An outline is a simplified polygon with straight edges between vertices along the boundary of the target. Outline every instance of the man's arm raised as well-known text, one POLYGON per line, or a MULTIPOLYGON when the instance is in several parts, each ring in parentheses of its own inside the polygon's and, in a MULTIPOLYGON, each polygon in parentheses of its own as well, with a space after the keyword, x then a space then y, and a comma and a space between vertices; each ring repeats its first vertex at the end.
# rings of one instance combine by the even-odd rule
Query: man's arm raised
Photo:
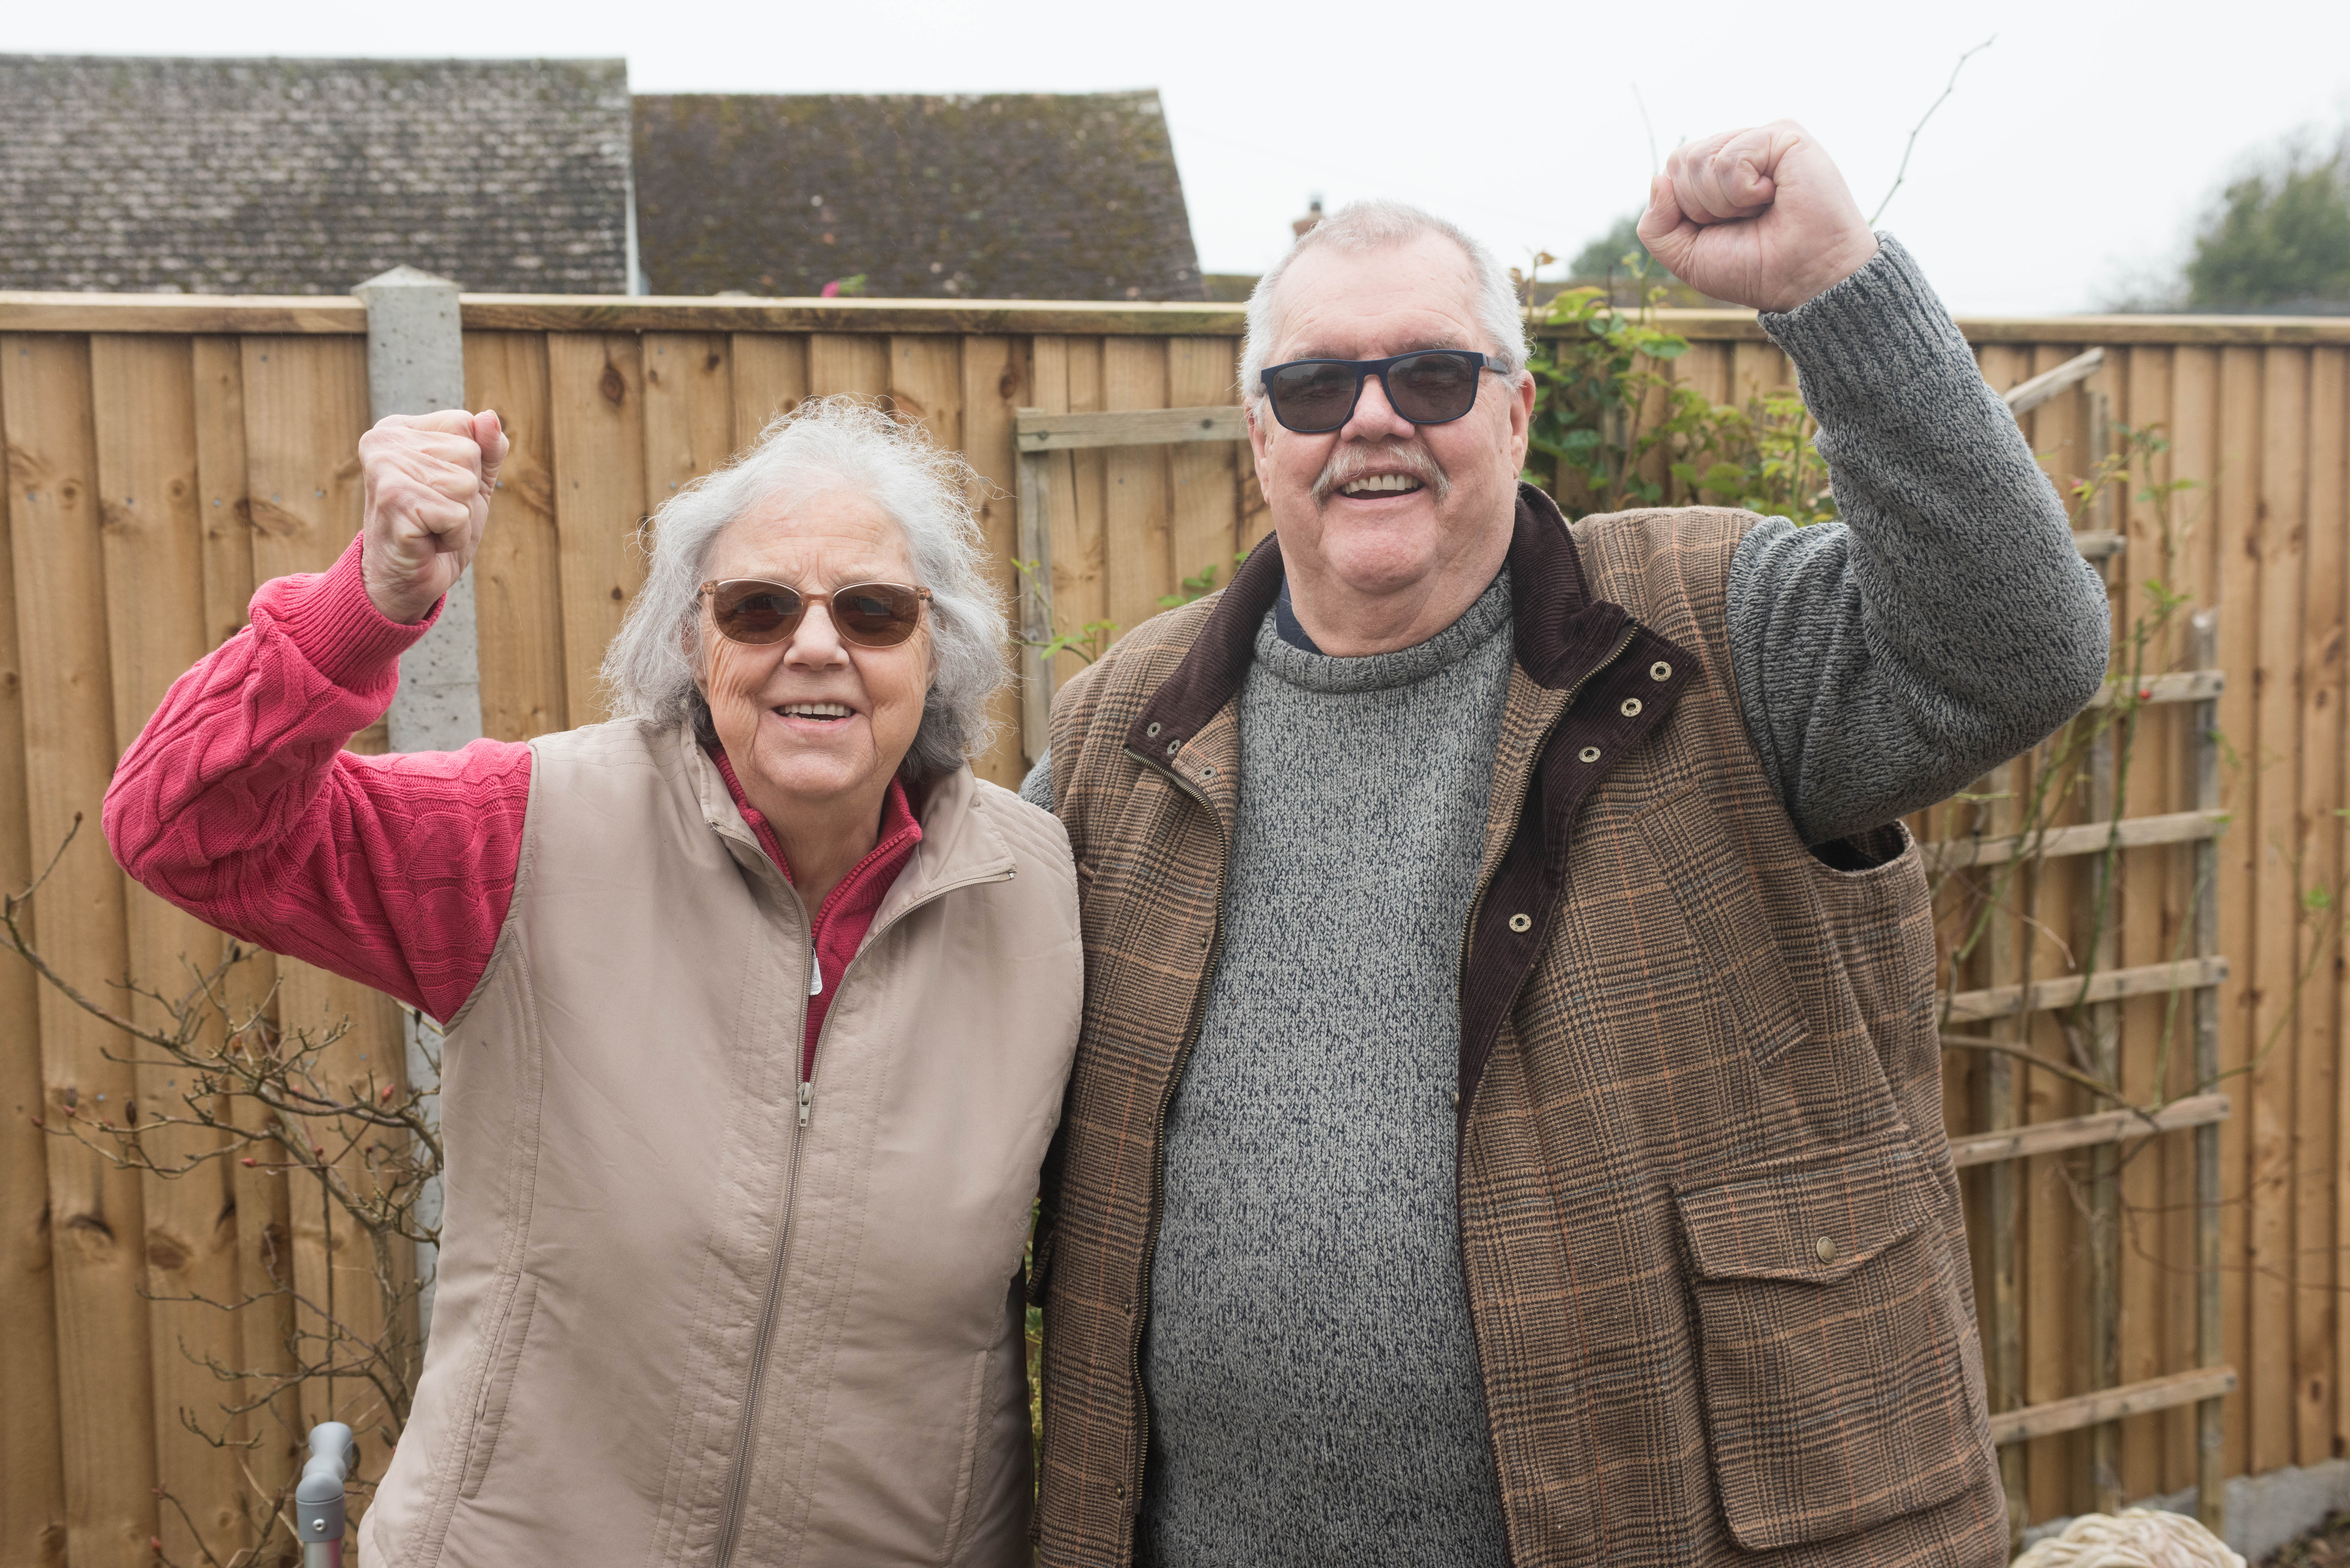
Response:
POLYGON ((1727 611, 1732 665, 1747 729, 1805 841, 1819 844, 1877 825, 1944 797, 2061 724, 2095 694, 2106 670, 2110 618, 2102 582, 2074 549, 2063 504, 1933 291, 1898 244, 1869 234, 1835 165, 1800 127, 1785 121, 1679 149, 1655 186, 1640 232, 1656 257, 1700 291, 1758 308, 1765 328, 1794 360, 1844 521, 1802 528, 1770 519, 1745 537, 1733 563, 1727 611))

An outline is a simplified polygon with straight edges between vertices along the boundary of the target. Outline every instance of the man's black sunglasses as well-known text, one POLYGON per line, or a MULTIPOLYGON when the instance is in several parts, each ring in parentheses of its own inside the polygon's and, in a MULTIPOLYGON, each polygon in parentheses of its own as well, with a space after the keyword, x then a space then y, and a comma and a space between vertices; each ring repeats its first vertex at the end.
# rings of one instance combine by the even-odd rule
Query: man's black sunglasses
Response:
POLYGON ((1417 425, 1445 423, 1464 417, 1474 405, 1482 370, 1498 370, 1481 351, 1434 349, 1369 360, 1304 359, 1270 367, 1262 371, 1262 381, 1277 421, 1286 429, 1300 433, 1323 433, 1342 428, 1352 417, 1365 380, 1377 375, 1388 402, 1398 414, 1417 425))

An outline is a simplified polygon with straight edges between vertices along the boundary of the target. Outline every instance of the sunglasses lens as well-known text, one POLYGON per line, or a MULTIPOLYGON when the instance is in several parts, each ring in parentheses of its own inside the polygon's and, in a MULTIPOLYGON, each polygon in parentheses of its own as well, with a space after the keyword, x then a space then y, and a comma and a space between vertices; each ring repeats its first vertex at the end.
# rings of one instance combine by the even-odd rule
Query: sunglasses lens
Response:
POLYGON ((1306 362, 1281 367, 1271 373, 1267 389, 1277 418, 1283 425, 1302 434, 1340 429, 1353 411, 1359 382, 1357 373, 1352 364, 1306 362))
POLYGON ((789 637, 804 613, 804 601, 796 592, 781 585, 750 580, 740 580, 720 584, 713 597, 713 618, 720 633, 733 641, 754 645, 772 644, 789 637))
POLYGON ((920 598, 910 589, 891 585, 858 585, 838 589, 831 597, 830 608, 839 633, 849 641, 870 647, 893 647, 910 638, 919 622, 920 598))
POLYGON ((1479 371, 1467 359, 1449 354, 1430 353, 1409 356, 1396 362, 1388 371, 1387 385, 1393 407, 1402 417, 1416 423, 1440 423, 1458 419, 1468 412, 1476 396, 1479 371))

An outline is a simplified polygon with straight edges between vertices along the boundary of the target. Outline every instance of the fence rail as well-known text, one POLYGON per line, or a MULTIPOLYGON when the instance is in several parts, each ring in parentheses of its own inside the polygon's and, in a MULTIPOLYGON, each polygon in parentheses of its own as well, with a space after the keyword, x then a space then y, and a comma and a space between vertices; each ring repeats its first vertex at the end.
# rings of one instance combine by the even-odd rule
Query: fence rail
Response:
MULTIPOLYGON (((2110 955, 2097 960, 2124 1091, 2169 1108, 2110 1168, 2124 1221, 2112 1323, 2083 1313, 2094 1150, 2040 1142, 1966 1176, 1980 1302, 2012 1302, 2016 1331, 1994 1410, 2043 1410, 2078 1400, 2112 1431, 2117 1490, 2135 1498, 2197 1482, 2196 1366, 2231 1366, 2221 1460, 2229 1474, 2314 1462, 2350 1448, 2350 1314, 2341 1310, 2350 1231, 2350 1079, 2340 1064, 2345 972, 2333 927, 2345 869, 2345 610, 2350 599, 2350 320, 2085 317, 1962 321, 1991 384, 2005 391, 2102 348, 2100 362, 2022 417, 2060 484, 2095 466, 2095 395, 2125 424, 2163 426, 2197 518, 2166 559, 2149 504, 2134 496, 2081 535, 2129 603, 2159 576, 2218 611, 2214 679, 2167 671, 2137 694, 2143 743, 2115 789, 2126 817, 2110 955), (2201 951, 2221 1082, 2197 1075, 2194 1006, 2169 992, 2201 951), (2208 702, 2225 746, 2217 801, 2199 800, 2188 741, 2208 702), (2092 1385, 2093 1334, 2119 1346, 2110 1387, 2092 1385), (2002 1242, 1989 1221, 1995 1182, 2009 1182, 2014 1216, 2002 1242), (2212 888, 2210 945, 2193 940, 2198 885, 2212 888), (2225 1335, 2202 1343, 2197 1297, 2210 1292, 2225 1335), (2208 1144, 2217 1192, 2198 1189, 2197 1144, 2208 1144), (2234 1115, 2193 1121, 2222 1093, 2234 1115)), ((1014 441, 1022 410, 1148 431, 1170 410, 1232 406, 1241 311, 1218 306, 465 297, 467 397, 503 412, 515 442, 476 569, 484 729, 513 741, 598 718, 597 664, 640 574, 629 537, 640 520, 802 398, 837 391, 880 397, 971 458, 1000 589, 1015 590, 1024 466, 1047 476, 1030 525, 1045 543, 1055 627, 1135 626, 1210 566, 1220 573, 1269 525, 1243 442, 1223 439, 1149 446, 1014 441)), ((358 524, 354 443, 365 422, 364 310, 353 300, 1 295, 0 882, 21 887, 81 814, 92 821, 113 761, 180 670, 234 631, 257 581, 328 565, 358 524)), ((159 1511, 154 1488, 201 1500, 231 1482, 234 1459, 187 1434, 175 1412, 222 1397, 182 1347, 238 1358, 217 1314, 165 1297, 228 1289, 284 1255, 307 1281, 349 1265, 345 1241, 248 1173, 199 1189, 109 1170, 31 1124, 69 1094, 125 1104, 173 1091, 104 1057, 105 1042, 9 964, 0 968, 0 1564, 148 1563, 153 1536, 176 1558, 230 1542, 218 1513, 159 1511)), ((221 939, 123 882, 86 827, 43 898, 37 940, 84 984, 167 974, 221 939)), ((2088 897, 2069 871, 2046 877, 1999 958, 1960 981, 1994 1036, 2062 1064, 2077 1058, 2058 1008, 2076 998, 2088 897)), ((1945 1059, 1947 1123, 1969 1151, 2113 1113, 2061 1074, 1958 1050, 1945 1059)), ((1788 385, 1789 367, 1748 315, 1667 313, 1693 346, 1672 373, 1721 402, 1788 385)), ((276 1005, 291 1020, 352 1013, 348 1052, 399 1061, 398 1020, 379 997, 286 961, 276 1005)), ((2095 1428, 2019 1437, 2019 1480, 2040 1519, 2090 1506, 2095 1428)), ((2016 854, 1973 804, 1928 811, 1913 826, 1965 877, 2016 854)), ((1009 784, 1024 771, 1018 698, 1007 692, 983 774, 1009 784)), ((2088 865, 2108 832, 2081 801, 2043 843, 2088 865)))

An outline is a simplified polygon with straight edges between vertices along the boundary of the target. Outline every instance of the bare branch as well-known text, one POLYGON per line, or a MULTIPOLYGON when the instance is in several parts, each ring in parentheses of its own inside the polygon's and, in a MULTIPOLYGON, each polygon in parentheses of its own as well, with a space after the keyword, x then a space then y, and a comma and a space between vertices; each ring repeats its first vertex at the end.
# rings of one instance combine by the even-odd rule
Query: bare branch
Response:
POLYGON ((1896 193, 1906 180, 1906 171, 1918 136, 1937 110, 1954 92, 1959 76, 1969 58, 1991 46, 1996 38, 1995 33, 1981 43, 1961 53, 1942 92, 1929 106, 1909 134, 1895 181, 1877 210, 1867 221, 1873 230, 1896 193))

